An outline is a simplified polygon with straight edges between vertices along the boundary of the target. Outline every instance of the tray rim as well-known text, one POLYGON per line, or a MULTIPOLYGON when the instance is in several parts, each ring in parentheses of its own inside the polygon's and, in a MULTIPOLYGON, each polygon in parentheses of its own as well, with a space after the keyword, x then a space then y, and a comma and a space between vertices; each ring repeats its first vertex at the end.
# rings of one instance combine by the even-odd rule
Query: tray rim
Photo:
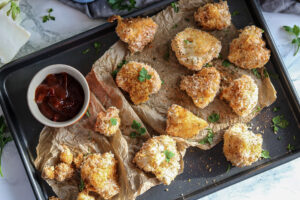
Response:
MULTIPOLYGON (((32 187, 34 194, 37 199, 44 199, 44 194, 36 178, 31 170, 35 170, 31 162, 30 156, 27 152, 25 147, 22 143, 17 133, 19 128, 14 126, 14 122, 15 114, 12 107, 7 99, 5 84, 6 78, 10 73, 15 71, 24 63, 30 62, 31 59, 44 56, 49 54, 54 55, 57 48, 69 48, 69 45, 80 43, 85 38, 106 30, 115 26, 116 23, 106 23, 96 27, 82 33, 78 34, 25 56, 18 59, 3 66, 0 70, 0 103, 9 128, 12 135, 30 183, 32 187)), ((274 66, 280 73, 283 78, 283 83, 282 85, 285 92, 289 97, 293 104, 289 105, 293 108, 296 115, 296 119, 300 119, 300 99, 291 80, 290 76, 280 55, 269 29, 265 21, 261 10, 257 0, 251 0, 249 1, 245 0, 250 11, 254 11, 251 15, 265 31, 265 35, 268 45, 272 52, 271 60, 274 66)), ((300 149, 295 151, 281 156, 276 159, 229 177, 214 185, 209 187, 203 191, 196 190, 184 196, 178 198, 175 200, 184 199, 194 199, 202 197, 239 182, 283 164, 300 157, 300 149)), ((164 0, 126 15, 125 17, 132 17, 142 15, 146 12, 168 5, 175 0, 164 0)))

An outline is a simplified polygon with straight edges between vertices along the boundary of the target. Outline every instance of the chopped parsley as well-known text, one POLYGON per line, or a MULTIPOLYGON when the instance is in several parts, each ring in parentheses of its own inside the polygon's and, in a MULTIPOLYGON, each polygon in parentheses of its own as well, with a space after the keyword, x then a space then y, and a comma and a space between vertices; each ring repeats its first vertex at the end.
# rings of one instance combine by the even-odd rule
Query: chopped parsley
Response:
POLYGON ((218 59, 222 59, 223 57, 221 53, 220 53, 218 57, 218 59))
POLYGON ((186 44, 188 44, 192 43, 192 42, 188 40, 184 40, 185 45, 186 44))
POLYGON ((123 66, 124 65, 128 63, 128 61, 124 60, 122 60, 121 63, 120 62, 117 66, 117 69, 112 72, 112 75, 114 79, 116 78, 117 74, 123 66))
POLYGON ((276 112, 280 110, 280 107, 274 107, 273 110, 273 112, 276 112))
POLYGON ((233 11, 232 16, 236 16, 240 14, 240 12, 238 11, 233 11))
POLYGON ((94 42, 94 44, 93 45, 96 50, 97 54, 100 50, 101 46, 102 45, 98 42, 94 42))
POLYGON ((152 76, 149 74, 148 75, 148 71, 143 67, 139 73, 139 75, 138 79, 140 82, 144 82, 146 80, 150 80, 152 76))
POLYGON ((173 2, 174 3, 171 3, 172 8, 173 8, 175 13, 178 13, 179 11, 179 7, 177 3, 173 2))
POLYGON ((224 60, 222 63, 223 66, 225 67, 229 67, 231 63, 227 60, 224 60))
POLYGON ((125 1, 123 0, 107 0, 107 2, 112 9, 115 10, 127 10, 129 11, 135 8, 136 8, 136 1, 134 0, 125 1))
POLYGON ((226 172, 227 174, 229 172, 231 168, 231 164, 229 162, 226 172))
POLYGON ((259 106, 257 106, 255 110, 252 112, 256 113, 261 111, 261 107, 259 106))
POLYGON ((165 150, 164 152, 166 159, 164 159, 168 162, 170 162, 170 159, 176 155, 172 152, 168 150, 165 150))
POLYGON ((267 70, 265 69, 263 69, 264 76, 265 78, 269 78, 269 74, 267 70))
POLYGON ((296 50, 294 54, 295 57, 299 51, 300 47, 300 27, 296 25, 292 26, 294 27, 284 26, 283 25, 284 30, 289 33, 295 36, 295 38, 290 42, 296 46, 296 50))
POLYGON ((281 140, 281 136, 279 136, 278 135, 277 140, 281 140))
POLYGON ((165 84, 164 83, 163 79, 161 82, 161 85, 165 84))
POLYGON ((296 140, 296 136, 294 134, 293 138, 294 142, 296 140))
POLYGON ((80 182, 78 187, 80 192, 84 190, 85 186, 85 184, 82 178, 80 178, 80 182))
POLYGON ((0 176, 3 177, 3 174, 1 168, 1 159, 3 150, 5 146, 8 142, 12 141, 12 137, 10 136, 5 136, 4 134, 6 130, 7 127, 3 116, 1 116, 0 119, 0 176))
POLYGON ((116 118, 112 118, 111 117, 110 122, 113 126, 117 125, 117 121, 118 122, 116 118))
POLYGON ((261 79, 261 76, 257 69, 251 69, 252 73, 259 79, 261 79))
POLYGON ((83 51, 82 50, 82 54, 84 54, 84 55, 88 53, 89 53, 90 49, 88 48, 86 49, 83 51))
POLYGON ((214 133, 213 132, 211 128, 207 128, 206 130, 208 130, 208 135, 203 139, 198 142, 201 144, 212 144, 213 142, 214 133))
POLYGON ((203 66, 207 68, 209 67, 212 67, 212 64, 211 63, 207 63, 203 66))
POLYGON ((220 115, 216 113, 212 113, 209 117, 208 115, 208 121, 213 123, 219 121, 220 117, 220 115))
POLYGON ((90 117, 89 108, 88 108, 86 112, 86 116, 89 117, 90 117))
POLYGON ((12 20, 13 19, 15 21, 17 17, 20 13, 20 8, 15 1, 11 0, 10 3, 10 9, 6 12, 8 13, 6 13, 8 17, 11 13, 12 20))
POLYGON ((137 136, 141 136, 145 134, 146 133, 146 129, 143 127, 141 127, 141 124, 135 120, 133 120, 133 124, 132 122, 131 128, 137 130, 130 133, 130 135, 131 138, 136 138, 137 136))
POLYGON ((280 127, 281 128, 286 128, 289 124, 290 123, 286 120, 285 120, 283 115, 279 115, 273 118, 272 119, 273 125, 272 125, 274 133, 277 133, 280 127))
POLYGON ((261 154, 261 157, 266 159, 271 158, 268 151, 267 150, 263 150, 261 154))
POLYGON ((53 9, 51 8, 47 10, 47 12, 48 14, 42 17, 42 22, 44 23, 50 20, 53 20, 54 22, 55 18, 55 17, 50 14, 53 12, 53 9))
POLYGON ((288 144, 287 149, 289 152, 296 150, 295 149, 295 147, 290 144, 288 144))

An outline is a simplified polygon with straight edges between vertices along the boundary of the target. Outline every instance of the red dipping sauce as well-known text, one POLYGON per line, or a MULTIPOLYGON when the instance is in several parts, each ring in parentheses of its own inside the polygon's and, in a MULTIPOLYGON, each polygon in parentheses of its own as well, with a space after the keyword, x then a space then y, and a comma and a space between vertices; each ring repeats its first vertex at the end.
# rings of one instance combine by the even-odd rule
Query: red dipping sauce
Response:
POLYGON ((75 115, 79 113, 83 105, 84 101, 84 92, 82 87, 78 81, 67 73, 63 72, 58 74, 52 74, 48 75, 45 79, 37 88, 35 92, 35 100, 42 114, 49 119, 53 121, 60 122, 66 121, 72 119, 75 115))

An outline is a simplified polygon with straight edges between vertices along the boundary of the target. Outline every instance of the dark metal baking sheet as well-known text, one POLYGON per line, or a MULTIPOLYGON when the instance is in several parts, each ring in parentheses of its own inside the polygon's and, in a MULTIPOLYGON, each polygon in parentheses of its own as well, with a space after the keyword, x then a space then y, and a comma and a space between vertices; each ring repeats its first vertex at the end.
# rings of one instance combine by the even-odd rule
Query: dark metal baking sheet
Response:
MULTIPOLYGON (((239 15, 233 17, 233 22, 239 29, 247 25, 254 24, 264 29, 267 43, 272 52, 271 61, 267 64, 267 68, 270 73, 279 75, 279 79, 271 77, 273 83, 277 91, 278 99, 271 107, 265 109, 252 121, 253 127, 261 127, 260 131, 264 130, 263 137, 264 141, 263 148, 269 150, 272 158, 258 161, 251 166, 240 169, 232 168, 227 172, 228 164, 222 152, 222 142, 211 150, 205 151, 195 148, 189 148, 185 157, 185 168, 184 173, 180 175, 168 186, 159 185, 151 189, 137 199, 195 199, 216 191, 296 158, 300 155, 300 133, 299 129, 300 109, 299 101, 288 74, 279 55, 256 1, 243 0, 229 0, 229 5, 231 12, 238 11, 239 15), (283 114, 290 123, 289 127, 282 130, 276 135, 272 132, 271 123, 272 116, 283 114), (292 152, 287 151, 287 144, 293 145, 296 149, 292 152), (280 111, 276 113, 271 111, 275 106, 280 107, 280 111), (277 140, 279 135, 282 140, 277 140)), ((0 71, 0 102, 9 126, 37 199, 43 200, 54 194, 49 186, 40 178, 40 173, 36 171, 33 165, 33 161, 36 156, 36 148, 40 132, 43 126, 31 115, 26 102, 26 94, 29 83, 36 72, 49 65, 59 63, 67 64, 75 67, 85 74, 89 72, 93 63, 118 39, 115 33, 113 24, 105 24, 98 27, 15 61, 3 67, 0 71), (94 42, 101 42, 101 51, 97 53, 93 46, 94 42), (91 49, 88 54, 81 54, 87 48, 91 49)), ((131 16, 152 14, 160 10, 172 1, 168 0, 154 4, 147 8, 134 12, 131 16)))

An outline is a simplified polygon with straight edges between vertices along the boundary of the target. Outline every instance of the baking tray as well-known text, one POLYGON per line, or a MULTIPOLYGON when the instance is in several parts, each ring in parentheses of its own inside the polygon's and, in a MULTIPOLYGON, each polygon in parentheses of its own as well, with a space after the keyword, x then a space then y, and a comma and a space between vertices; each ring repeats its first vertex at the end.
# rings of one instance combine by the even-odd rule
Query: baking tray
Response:
MULTIPOLYGON (((205 151, 195 148, 189 148, 185 157, 185 166, 184 173, 180 175, 168 186, 160 185, 152 188, 137 199, 156 199, 196 199, 203 196, 267 170, 296 158, 300 155, 300 133, 299 129, 300 109, 299 99, 292 84, 289 76, 279 55, 271 35, 256 1, 242 0, 229 0, 229 5, 231 12, 238 11, 239 15, 233 17, 233 22, 237 28, 242 28, 247 25, 254 24, 264 29, 268 47, 272 52, 271 60, 266 66, 270 74, 278 74, 278 78, 270 77, 277 91, 278 99, 272 106, 263 110, 251 123, 254 128, 260 125, 264 141, 263 148, 268 150, 272 158, 260 160, 249 167, 228 169, 229 164, 224 157, 222 150, 223 143, 220 143, 211 150, 205 151), (284 116, 290 123, 288 128, 280 130, 276 136, 273 132, 271 126, 271 118, 279 114, 284 116), (288 144, 294 145, 295 150, 291 152, 286 151, 288 144), (275 107, 280 107, 280 111, 275 113, 271 110, 275 107)), ((46 182, 40 177, 40 173, 34 169, 33 161, 36 156, 36 148, 40 132, 43 127, 30 113, 26 100, 26 94, 29 83, 36 72, 49 65, 59 63, 71 65, 78 69, 85 75, 90 71, 92 65, 118 38, 114 32, 115 24, 105 24, 22 58, 4 66, 0 71, 0 102, 16 145, 37 199, 44 200, 55 194, 46 182), (98 53, 93 47, 93 42, 100 42, 101 49, 98 53), (91 50, 86 54, 81 53, 87 49, 91 50)), ((167 0, 152 5, 146 8, 134 12, 128 16, 152 15, 173 1, 167 0)))

